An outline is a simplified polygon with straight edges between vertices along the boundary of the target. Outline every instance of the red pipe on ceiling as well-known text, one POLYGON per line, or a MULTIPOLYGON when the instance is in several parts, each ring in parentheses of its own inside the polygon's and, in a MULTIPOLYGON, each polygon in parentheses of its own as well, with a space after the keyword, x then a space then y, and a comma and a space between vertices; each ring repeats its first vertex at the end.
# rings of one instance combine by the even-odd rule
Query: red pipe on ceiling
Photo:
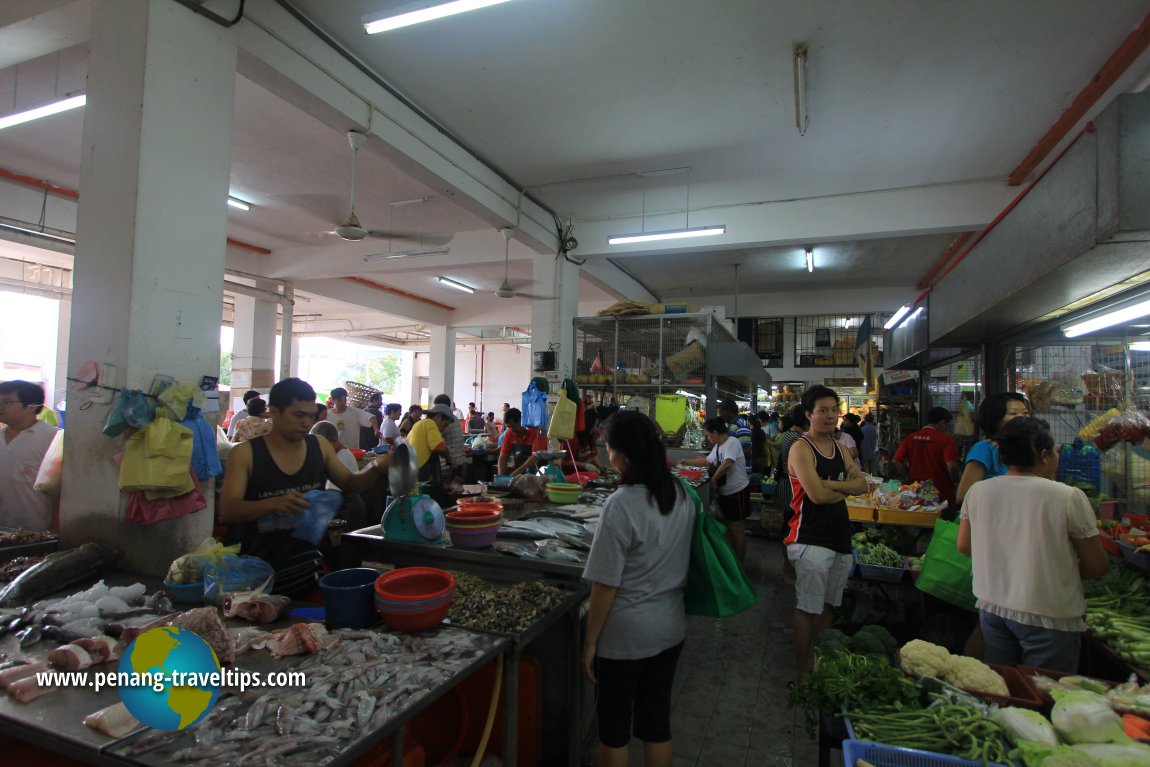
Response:
POLYGON ((455 307, 450 306, 415 294, 361 277, 350 276, 342 278, 347 281, 420 302, 449 311, 455 311, 455 307))
POLYGON ((1121 44, 1019 165, 1011 174, 1008 181, 1009 185, 1020 185, 1026 178, 1116 82, 1119 78, 1150 45, 1150 13, 1141 23, 1121 44))

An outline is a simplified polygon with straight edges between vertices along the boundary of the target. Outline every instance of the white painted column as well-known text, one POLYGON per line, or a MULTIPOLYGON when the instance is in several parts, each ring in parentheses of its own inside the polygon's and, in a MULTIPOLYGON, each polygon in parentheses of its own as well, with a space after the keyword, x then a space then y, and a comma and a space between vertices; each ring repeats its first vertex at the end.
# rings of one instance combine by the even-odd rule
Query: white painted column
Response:
POLYGON ((266 391, 277 381, 275 369, 277 334, 277 307, 275 302, 237 294, 235 298, 234 333, 232 367, 232 409, 239 410, 243 406, 240 398, 244 392, 250 389, 266 391))
MULTIPOLYGON (((69 370, 89 358, 118 367, 118 380, 132 388, 147 388, 157 372, 191 383, 218 372, 220 316, 226 245, 226 197, 228 190, 237 47, 235 34, 176 3, 121 0, 92 4, 89 64, 80 184, 84 194, 78 213, 69 370)), ((124 440, 100 434, 109 406, 104 403, 81 409, 91 398, 86 392, 68 392, 67 447, 70 456, 64 467, 61 519, 63 541, 69 547, 92 539, 116 544, 126 553, 121 565, 132 571, 160 576, 176 556, 192 549, 212 531, 213 508, 144 528, 122 520, 121 509, 128 498, 118 490, 118 468, 112 457, 123 449, 124 440)))
POLYGON ((574 355, 574 335, 573 320, 577 315, 579 291, 579 267, 562 258, 556 259, 553 254, 535 254, 533 272, 536 288, 542 295, 553 296, 554 299, 535 299, 532 305, 532 352, 546 351, 554 344, 560 344, 556 354, 556 367, 561 378, 573 377, 572 366, 574 355))
POLYGON ((53 378, 53 391, 48 393, 49 404, 55 409, 56 402, 65 399, 68 385, 67 377, 68 373, 68 355, 72 310, 72 300, 68 298, 61 298, 58 303, 58 317, 55 372, 53 378))
POLYGON ((454 399, 454 388, 456 345, 456 330, 448 326, 435 325, 430 327, 429 378, 430 400, 441 394, 446 393, 454 399))
POLYGON ((299 377, 300 363, 300 338, 294 335, 291 340, 291 357, 289 369, 289 373, 291 377, 299 377))

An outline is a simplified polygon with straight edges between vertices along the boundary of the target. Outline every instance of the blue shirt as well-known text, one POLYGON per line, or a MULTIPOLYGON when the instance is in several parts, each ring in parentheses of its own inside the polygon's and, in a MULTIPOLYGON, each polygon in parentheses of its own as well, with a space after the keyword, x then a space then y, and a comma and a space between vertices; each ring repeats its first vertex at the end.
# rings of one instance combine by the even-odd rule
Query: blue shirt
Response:
POLYGON ((860 457, 864 460, 871 460, 876 458, 878 429, 874 424, 865 421, 860 428, 863 436, 862 444, 859 446, 860 452, 860 457))
POLYGON ((742 447, 745 458, 745 466, 749 472, 752 465, 752 434, 747 420, 741 416, 736 416, 735 420, 728 424, 728 432, 730 436, 736 439, 742 447))
POLYGON ((989 440, 981 440, 971 447, 967 455, 966 462, 976 461, 985 467, 986 471, 985 479, 989 479, 1007 474, 1008 468, 1000 459, 997 446, 989 440))

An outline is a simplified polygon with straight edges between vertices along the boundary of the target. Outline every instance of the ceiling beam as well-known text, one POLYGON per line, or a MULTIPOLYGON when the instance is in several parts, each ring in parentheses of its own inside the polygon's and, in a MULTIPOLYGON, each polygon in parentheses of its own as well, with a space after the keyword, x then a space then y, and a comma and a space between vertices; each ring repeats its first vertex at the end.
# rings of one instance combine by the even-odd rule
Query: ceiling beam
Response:
POLYGON ((583 277, 619 299, 623 299, 647 303, 658 303, 658 298, 643 285, 629 274, 606 258, 597 258, 585 261, 580 270, 583 277))
POLYGON ((296 290, 305 292, 410 320, 431 325, 450 325, 453 312, 445 308, 439 308, 421 300, 410 298, 364 284, 342 279, 317 279, 315 280, 301 280, 294 283, 296 290))
POLYGON ((5 0, 0 6, 0 69, 5 69, 83 43, 89 39, 91 5, 89 0, 5 0))
POLYGON ((555 252, 559 244, 552 213, 524 196, 500 174, 349 61, 272 0, 249 0, 245 13, 246 23, 238 27, 240 48, 239 73, 340 132, 355 127, 381 139, 388 159, 410 175, 495 227, 516 226, 515 238, 539 252, 555 252))

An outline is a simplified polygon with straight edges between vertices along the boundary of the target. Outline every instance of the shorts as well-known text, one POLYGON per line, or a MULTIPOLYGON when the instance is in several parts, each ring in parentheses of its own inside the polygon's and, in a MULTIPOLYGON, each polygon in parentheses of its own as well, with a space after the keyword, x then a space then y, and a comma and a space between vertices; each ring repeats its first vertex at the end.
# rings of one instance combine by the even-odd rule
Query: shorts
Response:
POLYGON ((721 515, 725 522, 741 522, 749 517, 750 505, 750 488, 749 486, 729 495, 719 495, 717 500, 721 515))
POLYGON ((678 659, 683 647, 681 643, 649 658, 624 660, 595 657, 595 672, 598 683, 596 693, 596 707, 599 741, 608 748, 623 748, 630 743, 632 731, 634 736, 646 742, 661 743, 671 740, 670 715, 672 698, 671 691, 678 659))
POLYGON ((816 615, 822 614, 826 604, 836 607, 841 606, 843 593, 853 564, 853 554, 839 553, 825 547, 803 544, 790 544, 787 548, 787 555, 795 570, 796 576, 795 584, 797 609, 805 613, 816 615))

